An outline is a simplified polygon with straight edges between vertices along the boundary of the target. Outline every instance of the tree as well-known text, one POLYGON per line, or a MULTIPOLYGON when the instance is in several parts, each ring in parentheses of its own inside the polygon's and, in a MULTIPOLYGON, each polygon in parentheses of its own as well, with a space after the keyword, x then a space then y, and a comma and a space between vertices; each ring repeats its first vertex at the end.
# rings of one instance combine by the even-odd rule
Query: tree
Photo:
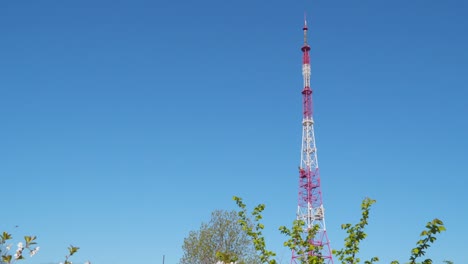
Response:
MULTIPOLYGON (((339 261, 343 264, 356 264, 361 261, 357 256, 360 249, 360 242, 368 236, 364 231, 368 223, 369 213, 371 207, 376 201, 366 197, 361 204, 362 216, 359 222, 355 225, 349 224, 343 224, 342 227, 349 235, 345 239, 344 248, 340 250, 333 250, 333 254, 337 256, 339 261)), ((277 254, 266 249, 265 239, 261 231, 265 226, 259 222, 262 218, 262 213, 265 208, 264 204, 257 205, 252 212, 253 219, 253 223, 248 222, 246 206, 239 197, 233 197, 240 209, 238 213, 240 218, 239 223, 251 238, 260 257, 261 263, 274 264, 278 263, 273 257, 277 254)), ((278 229, 289 238, 283 245, 293 250, 302 253, 321 250, 308 242, 317 232, 319 226, 309 229, 306 237, 303 237, 302 231, 305 229, 305 221, 295 220, 291 230, 283 226, 278 229)), ((417 242, 417 247, 411 250, 410 260, 410 264, 417 264, 416 259, 425 255, 425 251, 436 239, 435 235, 446 230, 442 221, 436 218, 426 224, 426 228, 419 236, 424 237, 417 242)), ((323 259, 317 257, 312 254, 304 254, 302 259, 300 259, 300 264, 324 264, 323 259)), ((364 262, 364 264, 372 264, 379 261, 378 257, 374 257, 364 262)), ((432 259, 426 259, 420 264, 432 264, 432 259)), ((392 261, 391 264, 399 264, 399 261, 392 261)), ((445 260, 444 263, 449 264, 454 262, 445 260)))
POLYGON ((211 264, 215 263, 219 260, 228 263, 233 262, 251 264, 255 264, 260 263, 255 253, 251 240, 247 234, 238 223, 239 219, 236 211, 229 211, 217 210, 211 213, 211 220, 207 223, 202 223, 200 229, 195 231, 191 231, 188 236, 184 240, 183 247, 183 256, 180 261, 180 264, 211 264))
MULTIPOLYGON (((264 226, 260 221, 263 218, 262 213, 265 208, 264 204, 257 205, 253 210, 251 214, 253 220, 253 224, 248 216, 246 207, 241 198, 234 196, 233 198, 240 209, 238 213, 240 218, 239 223, 242 227, 252 239, 256 251, 258 252, 261 263, 274 264, 279 264, 274 258, 277 253, 266 249, 265 239, 262 233, 264 226)), ((302 229, 303 231, 306 223, 302 220, 294 220, 291 230, 284 226, 279 227, 279 230, 289 238, 283 245, 303 256, 299 260, 304 264, 323 264, 323 259, 314 255, 304 254, 302 253, 313 251, 317 251, 321 249, 308 242, 314 237, 318 230, 318 225, 308 230, 307 236, 303 238, 302 229)))
MULTIPOLYGON (((6 232, 2 232, 0 235, 0 264, 12 264, 26 259, 26 255, 32 257, 38 253, 40 247, 37 244, 36 240, 36 236, 24 236, 24 241, 20 241, 16 246, 17 248, 14 254, 10 252, 13 248, 13 237, 10 233, 6 232)), ((79 247, 71 246, 68 249, 69 253, 65 256, 65 260, 60 264, 72 264, 72 262, 68 260, 72 256, 79 250, 79 247)), ((85 264, 91 264, 88 260, 85 264)))
POLYGON ((25 260, 26 250, 32 258, 38 251, 39 249, 36 242, 36 236, 25 236, 23 241, 18 242, 16 251, 13 255, 10 251, 13 247, 12 243, 10 243, 13 238, 11 234, 4 231, 0 236, 0 264, 7 263, 5 264, 10 264, 20 260, 25 260))

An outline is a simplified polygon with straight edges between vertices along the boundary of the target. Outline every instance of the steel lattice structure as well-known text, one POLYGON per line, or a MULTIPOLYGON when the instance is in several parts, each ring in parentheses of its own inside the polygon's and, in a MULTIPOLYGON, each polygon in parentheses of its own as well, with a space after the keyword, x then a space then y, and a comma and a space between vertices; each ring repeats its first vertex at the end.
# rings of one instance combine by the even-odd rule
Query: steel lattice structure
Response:
MULTIPOLYGON (((303 97, 303 119, 302 123, 303 127, 302 140, 301 160, 299 170, 299 187, 298 198, 297 219, 305 221, 305 225, 303 237, 307 236, 308 230, 314 227, 314 225, 318 225, 319 229, 314 238, 310 241, 318 250, 311 252, 307 252, 304 254, 319 256, 324 259, 324 263, 328 264, 333 263, 329 240, 327 235, 325 221, 325 214, 322 197, 321 184, 317 156, 317 150, 315 141, 313 112, 312 101, 312 90, 310 86, 311 67, 310 64, 310 47, 307 41, 307 35, 308 29, 307 22, 305 19, 303 28, 304 36, 304 44, 301 49, 303 53, 303 59, 302 70, 304 86, 302 93, 303 97)), ((299 263, 303 256, 293 251, 292 256, 291 263, 299 263)))

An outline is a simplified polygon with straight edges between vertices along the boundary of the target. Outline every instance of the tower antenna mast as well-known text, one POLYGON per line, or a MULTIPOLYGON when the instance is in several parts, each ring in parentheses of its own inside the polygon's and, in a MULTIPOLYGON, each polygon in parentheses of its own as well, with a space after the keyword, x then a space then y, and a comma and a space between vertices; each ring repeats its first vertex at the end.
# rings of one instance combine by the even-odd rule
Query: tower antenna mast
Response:
POLYGON ((299 190, 298 195, 297 220, 301 220, 305 222, 305 226, 303 232, 303 238, 307 237, 308 231, 316 225, 318 226, 318 230, 314 237, 309 242, 314 246, 315 250, 304 250, 303 255, 293 251, 292 256, 291 263, 299 264, 304 257, 309 256, 317 256, 323 259, 326 264, 333 264, 333 261, 330 247, 330 243, 327 235, 325 221, 325 212, 323 204, 321 186, 317 156, 317 150, 315 141, 313 111, 312 98, 312 90, 310 86, 311 67, 310 64, 310 48, 307 37, 308 27, 306 18, 304 18, 304 28, 303 26, 304 42, 301 49, 303 53, 302 67, 303 83, 304 87, 302 91, 303 101, 302 141, 301 158, 299 169, 299 190))

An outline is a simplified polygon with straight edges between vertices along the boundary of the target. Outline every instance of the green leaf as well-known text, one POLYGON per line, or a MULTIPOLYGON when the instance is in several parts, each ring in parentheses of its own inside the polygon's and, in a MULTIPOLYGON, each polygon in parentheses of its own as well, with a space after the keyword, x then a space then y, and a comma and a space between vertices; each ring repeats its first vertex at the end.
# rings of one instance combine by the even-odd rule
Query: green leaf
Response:
POLYGON ((3 255, 2 257, 2 261, 6 263, 10 263, 12 258, 12 256, 10 255, 3 255))
POLYGON ((79 249, 79 247, 75 247, 71 245, 70 246, 68 249, 69 251, 69 256, 71 256, 76 253, 79 249))

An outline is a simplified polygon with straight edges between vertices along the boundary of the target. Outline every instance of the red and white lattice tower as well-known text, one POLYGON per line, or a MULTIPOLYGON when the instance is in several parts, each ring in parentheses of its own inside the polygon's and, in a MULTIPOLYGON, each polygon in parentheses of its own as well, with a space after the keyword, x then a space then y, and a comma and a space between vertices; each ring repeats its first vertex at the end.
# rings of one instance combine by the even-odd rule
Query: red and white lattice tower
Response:
MULTIPOLYGON (((310 64, 310 47, 307 42, 307 35, 308 27, 305 19, 303 28, 304 36, 304 44, 301 49, 303 53, 303 59, 302 70, 304 86, 302 93, 303 97, 303 119, 302 124, 303 126, 301 160, 299 170, 299 186, 297 216, 297 220, 303 220, 305 223, 303 238, 307 236, 308 230, 318 225, 319 229, 314 238, 310 241, 318 250, 311 252, 307 252, 304 254, 318 256, 324 259, 324 263, 333 263, 329 240, 327 235, 325 221, 325 213, 322 199, 321 184, 317 156, 317 151, 314 133, 314 125, 312 101, 312 90, 310 86, 311 67, 310 64)), ((293 251, 292 256, 291 263, 299 263, 303 256, 293 251)))

